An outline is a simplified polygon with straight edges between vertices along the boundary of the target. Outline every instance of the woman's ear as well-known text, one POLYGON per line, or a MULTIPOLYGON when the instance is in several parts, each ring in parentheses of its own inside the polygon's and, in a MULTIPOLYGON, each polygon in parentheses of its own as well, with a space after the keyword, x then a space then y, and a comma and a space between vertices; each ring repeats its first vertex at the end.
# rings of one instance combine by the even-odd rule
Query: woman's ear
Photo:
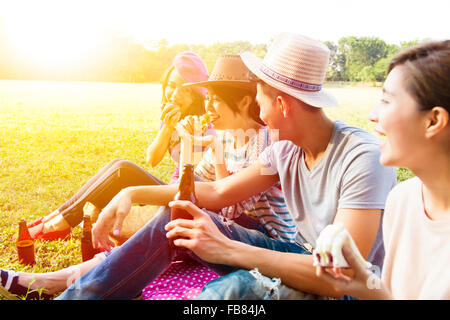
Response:
POLYGON ((428 111, 427 122, 426 132, 425 133, 427 138, 430 138, 436 135, 446 128, 449 124, 449 113, 444 107, 437 106, 432 108, 432 109, 428 111))

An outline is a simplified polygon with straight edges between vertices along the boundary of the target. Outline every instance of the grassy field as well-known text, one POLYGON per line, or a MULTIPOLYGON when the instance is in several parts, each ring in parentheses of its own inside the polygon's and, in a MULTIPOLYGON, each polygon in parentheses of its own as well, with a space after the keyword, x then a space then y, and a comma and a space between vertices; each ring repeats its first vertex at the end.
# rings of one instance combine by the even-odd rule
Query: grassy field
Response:
MULTIPOLYGON (((24 267, 18 263, 14 242, 10 239, 17 231, 17 222, 21 218, 31 221, 54 210, 79 189, 87 180, 112 159, 121 158, 134 162, 163 180, 168 181, 174 165, 167 155, 159 166, 151 170, 144 163, 145 149, 155 136, 159 127, 160 86, 155 84, 135 84, 66 82, 0 81, 0 268, 38 272, 52 271, 81 262, 80 243, 81 227, 74 228, 71 240, 35 243, 37 264, 32 267, 24 267)), ((340 103, 340 108, 326 110, 330 117, 372 131, 373 126, 367 119, 370 109, 379 101, 380 88, 360 87, 328 86, 329 91, 336 95, 340 103)), ((411 176, 408 170, 399 170, 398 179, 403 180, 411 176)))

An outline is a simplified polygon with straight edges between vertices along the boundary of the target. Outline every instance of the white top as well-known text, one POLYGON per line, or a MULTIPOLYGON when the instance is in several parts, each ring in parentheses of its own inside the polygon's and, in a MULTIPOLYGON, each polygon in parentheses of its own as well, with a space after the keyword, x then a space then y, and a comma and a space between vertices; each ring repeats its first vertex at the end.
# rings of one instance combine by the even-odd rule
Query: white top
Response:
POLYGON ((429 219, 424 209, 422 194, 422 183, 419 178, 415 177, 401 183, 392 190, 388 197, 383 224, 383 235, 386 254, 382 274, 382 280, 390 290, 395 299, 450 299, 450 217, 434 221, 429 219))

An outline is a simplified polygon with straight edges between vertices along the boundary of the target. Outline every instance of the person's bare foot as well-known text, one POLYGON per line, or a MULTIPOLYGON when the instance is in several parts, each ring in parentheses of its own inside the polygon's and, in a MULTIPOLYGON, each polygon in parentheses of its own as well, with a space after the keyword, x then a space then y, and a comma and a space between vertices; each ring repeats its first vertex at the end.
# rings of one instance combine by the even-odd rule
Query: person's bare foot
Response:
POLYGON ((9 298, 15 299, 15 296, 23 296, 27 299, 48 299, 52 297, 56 290, 50 290, 54 292, 50 292, 40 280, 36 281, 39 277, 40 274, 25 273, 21 272, 11 271, 0 269, 2 294, 9 298))
POLYGON ((43 231, 44 227, 44 223, 41 223, 33 227, 29 228, 29 231, 32 238, 35 239, 37 234, 43 231))
MULTIPOLYGON (((34 226, 29 228, 29 231, 32 238, 35 238, 36 235, 42 231, 43 231, 44 226, 44 222, 45 223, 51 220, 57 216, 59 215, 59 210, 56 210, 47 215, 48 216, 43 217, 42 221, 38 224, 34 226)), ((12 238, 13 241, 16 241, 17 237, 17 234, 14 234, 12 238)), ((44 232, 49 232, 45 230, 44 230, 44 232)))
POLYGON ((52 276, 56 273, 29 273, 19 272, 18 284, 22 286, 29 288, 30 291, 35 290, 42 290, 47 294, 52 295, 58 292, 65 290, 67 287, 67 279, 61 278, 61 276, 57 277, 52 276))

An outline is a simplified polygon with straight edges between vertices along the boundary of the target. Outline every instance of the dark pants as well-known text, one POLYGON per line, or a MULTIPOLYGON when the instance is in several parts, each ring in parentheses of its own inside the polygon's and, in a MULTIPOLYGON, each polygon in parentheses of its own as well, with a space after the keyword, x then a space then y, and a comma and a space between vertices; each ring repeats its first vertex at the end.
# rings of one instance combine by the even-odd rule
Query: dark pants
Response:
POLYGON ((61 212, 64 218, 70 226, 75 227, 82 221, 83 215, 83 208, 86 202, 90 202, 99 208, 104 208, 112 199, 112 198, 124 188, 132 186, 166 184, 135 164, 129 161, 121 159, 115 159, 110 162, 85 184, 82 187, 77 193, 59 208, 59 212, 61 212))

